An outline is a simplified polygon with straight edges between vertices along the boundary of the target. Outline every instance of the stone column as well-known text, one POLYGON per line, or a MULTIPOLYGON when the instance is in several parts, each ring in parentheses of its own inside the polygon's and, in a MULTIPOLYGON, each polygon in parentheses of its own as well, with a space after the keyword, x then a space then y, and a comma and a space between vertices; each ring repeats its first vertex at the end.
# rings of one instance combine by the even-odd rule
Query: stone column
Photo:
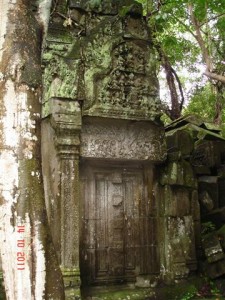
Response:
POLYGON ((61 211, 60 225, 61 229, 61 265, 66 291, 66 299, 80 299, 79 294, 80 281, 79 260, 79 204, 80 200, 79 183, 79 155, 80 143, 81 115, 80 106, 77 101, 65 99, 59 99, 53 98, 50 103, 50 109, 52 113, 51 120, 52 127, 55 129, 55 146, 60 159, 60 170, 61 174, 60 187, 61 211))

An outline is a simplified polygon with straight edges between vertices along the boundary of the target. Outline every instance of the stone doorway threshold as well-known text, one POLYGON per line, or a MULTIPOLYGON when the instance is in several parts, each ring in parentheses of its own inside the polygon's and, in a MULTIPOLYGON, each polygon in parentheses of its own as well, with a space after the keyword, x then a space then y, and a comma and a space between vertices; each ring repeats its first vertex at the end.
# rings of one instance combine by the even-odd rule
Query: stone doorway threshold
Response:
POLYGON ((220 300, 225 299, 225 291, 218 286, 220 291, 214 294, 212 290, 211 295, 205 296, 197 294, 200 289, 205 285, 213 282, 205 277, 199 276, 193 276, 181 282, 173 284, 168 286, 164 284, 160 284, 156 287, 152 287, 140 288, 136 287, 135 284, 128 284, 101 286, 83 288, 81 291, 82 295, 82 300, 184 300, 188 299, 197 300, 204 300, 208 299, 213 300, 220 300))
POLYGON ((82 300, 143 300, 158 299, 156 298, 155 297, 155 293, 153 288, 138 288, 133 284, 126 284, 121 285, 106 286, 96 287, 86 287, 81 289, 82 300))

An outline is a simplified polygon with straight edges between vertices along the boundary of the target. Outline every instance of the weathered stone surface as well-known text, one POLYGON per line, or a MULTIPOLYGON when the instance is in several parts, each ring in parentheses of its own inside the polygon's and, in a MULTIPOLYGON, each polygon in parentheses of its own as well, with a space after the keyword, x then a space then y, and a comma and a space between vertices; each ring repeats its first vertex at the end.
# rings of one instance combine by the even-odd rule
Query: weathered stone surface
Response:
POLYGON ((197 190, 193 190, 191 193, 191 214, 193 218, 194 221, 199 221, 200 219, 200 210, 199 197, 198 192, 197 190))
POLYGON ((193 219, 194 223, 194 231, 196 250, 196 256, 199 257, 200 257, 200 253, 202 252, 201 235, 201 230, 200 211, 200 207, 198 191, 197 190, 193 190, 191 194, 191 215, 193 219))
POLYGON ((135 286, 141 288, 146 288, 151 286, 150 284, 150 280, 144 278, 140 276, 137 276, 135 286))
POLYGON ((223 142, 202 140, 203 141, 200 141, 196 142, 195 146, 195 150, 194 150, 192 155, 191 162, 194 166, 202 166, 213 167, 217 167, 221 165, 221 153, 225 152, 224 151, 225 146, 223 142))
POLYGON ((208 276, 213 279, 216 278, 217 278, 225 274, 225 260, 223 259, 224 260, 220 260, 214 263, 205 263, 205 271, 208 276))
POLYGON ((206 190, 202 190, 199 195, 199 198, 200 202, 204 209, 205 210, 208 212, 213 210, 214 206, 214 202, 210 195, 209 194, 206 190))
MULTIPOLYGON (((73 291, 69 291, 69 294, 75 293, 75 288, 79 289, 80 284, 79 261, 79 204, 80 200, 79 195, 79 150, 80 140, 79 136, 81 127, 81 111, 79 103, 70 99, 61 99, 55 98, 50 100, 50 115, 43 123, 43 129, 48 134, 47 139, 43 138, 42 148, 43 160, 44 165, 43 170, 47 207, 48 213, 53 234, 53 241, 57 248, 58 256, 64 277, 65 288, 73 286, 73 291)), ((72 299, 68 295, 67 299, 72 299)))
MULTIPOLYGON (((149 48, 148 44, 144 40, 140 43, 133 41, 119 42, 118 38, 113 41, 111 37, 103 39, 98 35, 94 41, 85 45, 85 50, 87 54, 87 59, 90 66, 88 70, 84 72, 84 78, 86 86, 86 99, 84 109, 84 115, 115 117, 120 117, 128 119, 144 119, 149 118, 153 120, 159 113, 158 85, 153 75, 154 69, 152 59, 154 54, 149 48), (97 55, 93 52, 93 48, 95 48, 97 55), (104 44, 104 49, 101 48, 104 44)), ((143 25, 139 24, 138 28, 143 25)))
POLYGON ((168 239, 169 237, 168 244, 168 254, 170 257, 170 262, 172 270, 174 274, 175 278, 180 279, 187 277, 190 270, 188 269, 187 264, 192 265, 192 268, 196 269, 195 241, 194 236, 194 226, 193 221, 191 216, 186 216, 181 218, 168 218, 167 229, 168 239))
POLYGON ((184 130, 178 130, 174 132, 167 132, 166 137, 167 146, 169 154, 171 152, 176 152, 178 149, 184 157, 190 155, 194 148, 194 141, 189 132, 184 130))
POLYGON ((44 78, 45 85, 44 92, 43 115, 44 118, 50 114, 50 102, 49 104, 51 98, 56 98, 61 99, 59 98, 70 99, 78 99, 79 92, 80 86, 78 88, 79 78, 79 72, 78 68, 80 64, 79 60, 69 60, 58 56, 54 54, 51 60, 51 63, 48 68, 45 69, 44 78))
MULTIPOLYGON (((48 102, 51 97, 61 97, 80 100, 84 103, 83 115, 98 116, 117 118, 143 120, 147 119, 154 120, 160 115, 160 104, 158 92, 158 82, 156 76, 155 53, 149 41, 150 37, 149 30, 146 21, 141 15, 140 5, 133 1, 127 1, 128 10, 119 17, 107 14, 111 11, 120 8, 120 2, 79 1, 70 1, 73 15, 77 17, 78 26, 84 34, 76 39, 70 29, 66 30, 57 23, 59 31, 54 31, 51 25, 47 41, 47 46, 44 57, 47 66, 44 75, 45 88, 44 97, 45 106, 44 115, 48 115, 48 102), (98 16, 83 13, 75 14, 79 8, 101 12, 98 16), (63 34, 66 38, 63 42, 62 38, 63 34)), ((75 31, 75 35, 80 33, 75 31)))
POLYGON ((207 260, 209 263, 213 263, 220 260, 225 258, 225 256, 219 240, 217 236, 213 234, 210 234, 210 235, 205 238, 204 238, 202 243, 207 260))
POLYGON ((180 160, 182 161, 173 162, 169 162, 164 170, 163 170, 160 182, 163 185, 167 184, 172 185, 176 185, 195 188, 197 184, 197 182, 194 174, 193 169, 190 164, 190 163, 184 160, 180 160))
POLYGON ((55 135, 55 130, 51 127, 49 119, 42 120, 42 132, 45 132, 42 136, 41 144, 42 152, 42 168, 44 187, 46 207, 47 211, 50 228, 55 249, 57 253, 58 260, 60 261, 61 257, 61 228, 59 219, 61 214, 60 184, 60 160, 57 154, 54 141, 55 135))
POLYGON ((165 206, 163 214, 165 216, 178 217, 182 217, 190 214, 191 213, 190 209, 191 203, 191 199, 190 194, 188 190, 183 188, 175 188, 168 185, 167 185, 163 188, 164 192, 163 198, 165 202, 165 206))
POLYGON ((78 101, 75 101, 68 99, 51 98, 49 102, 50 107, 51 121, 53 125, 54 128, 57 129, 68 131, 73 130, 78 130, 78 132, 81 128, 81 109, 78 101))
POLYGON ((201 205, 202 213, 204 214, 209 212, 213 210, 218 208, 218 203, 219 201, 218 196, 219 198, 218 183, 218 177, 216 176, 201 176, 198 178, 199 186, 199 197, 201 205))
POLYGON ((141 122, 128 122, 119 120, 115 123, 99 119, 92 123, 89 118, 89 123, 87 122, 83 125, 81 135, 81 156, 89 158, 106 158, 139 160, 162 161, 165 159, 166 152, 163 132, 160 127, 153 124, 141 122))

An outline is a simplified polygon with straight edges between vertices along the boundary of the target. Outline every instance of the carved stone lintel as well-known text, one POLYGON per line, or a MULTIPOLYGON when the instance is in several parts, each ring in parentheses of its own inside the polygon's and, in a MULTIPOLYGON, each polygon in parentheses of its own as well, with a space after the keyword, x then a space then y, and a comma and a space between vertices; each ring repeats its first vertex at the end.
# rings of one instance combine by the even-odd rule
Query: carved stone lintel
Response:
POLYGON ((116 124, 102 121, 83 125, 81 135, 81 156, 89 158, 123 159, 151 161, 164 161, 166 150, 165 148, 163 130, 158 126, 149 122, 124 122, 117 120, 116 124))

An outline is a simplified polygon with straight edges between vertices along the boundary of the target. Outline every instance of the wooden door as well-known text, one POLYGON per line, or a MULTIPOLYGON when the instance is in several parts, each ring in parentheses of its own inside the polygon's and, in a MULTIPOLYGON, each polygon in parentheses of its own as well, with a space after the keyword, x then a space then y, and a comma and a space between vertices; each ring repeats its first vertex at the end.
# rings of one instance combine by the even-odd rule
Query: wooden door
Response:
MULTIPOLYGON (((145 177, 143 169, 139 167, 134 168, 114 167, 91 167, 86 165, 81 172, 82 184, 82 197, 83 205, 81 239, 81 275, 83 283, 117 282, 134 281, 136 276, 143 274, 150 274, 158 272, 158 262, 156 232, 156 224, 155 205, 153 195, 150 200, 148 193, 147 182, 152 185, 145 177)), ((152 179, 152 175, 148 177, 152 179)))

